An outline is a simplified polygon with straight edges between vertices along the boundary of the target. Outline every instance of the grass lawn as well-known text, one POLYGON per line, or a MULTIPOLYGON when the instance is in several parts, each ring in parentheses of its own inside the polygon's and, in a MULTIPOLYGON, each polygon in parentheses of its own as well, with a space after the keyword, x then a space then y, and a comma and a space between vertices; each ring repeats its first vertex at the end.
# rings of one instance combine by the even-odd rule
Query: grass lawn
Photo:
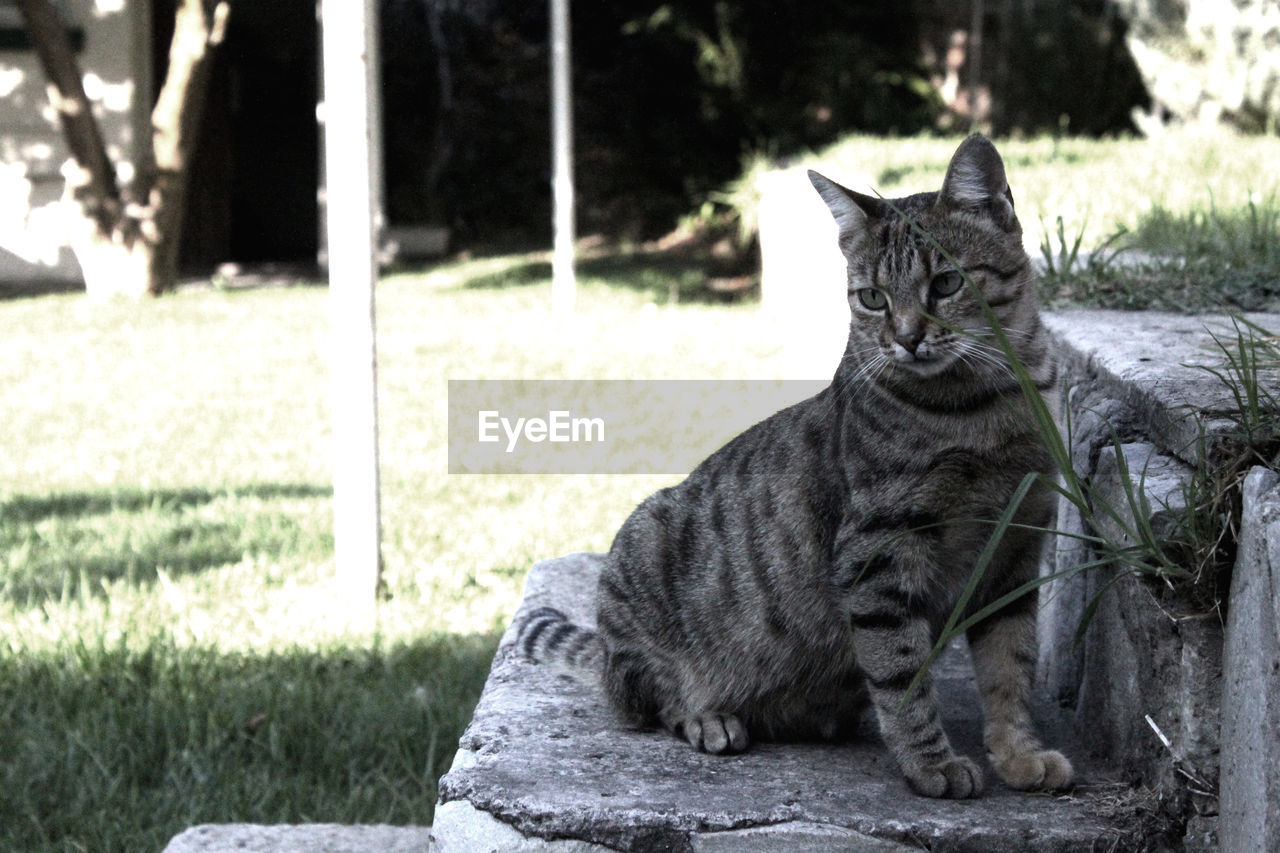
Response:
MULTIPOLYGON (((77 295, 0 302, 0 415, 7 428, 0 477, 0 850, 153 850, 193 821, 430 822, 436 786, 478 695, 501 627, 509 620, 531 562, 575 550, 606 549, 616 526, 642 497, 671 478, 582 476, 449 476, 446 463, 447 378, 767 376, 777 344, 754 306, 654 308, 648 291, 583 281, 580 310, 568 324, 550 322, 546 281, 497 289, 481 261, 432 275, 391 277, 378 290, 386 577, 389 596, 370 621, 353 612, 332 590, 325 292, 319 288, 243 291, 187 291, 153 303, 92 305, 77 295)), ((630 283, 657 275, 632 266, 630 283)))
MULTIPOLYGON (((0 479, 0 851, 152 851, 192 822, 431 822, 436 780, 449 762, 532 561, 578 550, 603 550, 633 505, 674 478, 643 476, 471 476, 447 474, 446 391, 448 378, 772 378, 779 375, 780 331, 754 305, 720 306, 669 298, 698 288, 697 271, 632 256, 585 264, 578 311, 570 321, 548 317, 549 287, 542 259, 493 259, 447 265, 429 274, 390 276, 378 288, 384 547, 388 596, 369 617, 333 592, 326 298, 321 287, 246 291, 188 290, 152 303, 93 305, 77 294, 0 302, 0 421, 5 424, 0 479)), ((1240 192, 1274 193, 1275 172, 1239 166, 1239 157, 1193 149, 1191 177, 1155 173, 1155 149, 1045 141, 1023 143, 1053 156, 1053 187, 1095 186, 1110 206, 1090 218, 1090 229, 1122 209, 1133 231, 1154 203, 1178 216, 1211 220, 1207 192, 1175 198, 1170 183, 1215 188, 1216 203, 1241 210, 1240 192), (1119 164, 1141 164, 1126 185, 1119 164), (1159 200, 1140 188, 1144 180, 1165 191, 1159 200), (1121 206, 1119 185, 1137 200, 1121 206)), ((943 167, 956 141, 857 142, 873 175, 901 180, 885 190, 932 188, 935 176, 885 173, 893 163, 943 167)), ((1038 163, 1015 148, 1009 166, 1014 185, 1038 163)), ((1036 225, 1034 192, 1019 196, 1025 225, 1036 225)))

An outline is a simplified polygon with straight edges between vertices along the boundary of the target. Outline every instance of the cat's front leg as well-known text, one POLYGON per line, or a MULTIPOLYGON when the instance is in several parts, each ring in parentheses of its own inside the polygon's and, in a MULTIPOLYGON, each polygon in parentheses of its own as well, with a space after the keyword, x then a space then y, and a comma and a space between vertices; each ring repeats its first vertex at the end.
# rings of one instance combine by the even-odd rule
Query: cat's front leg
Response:
POLYGON ((1071 764, 1060 752, 1044 749, 1034 734, 1030 710, 1030 700, 1035 664, 1035 595, 1027 595, 970 629, 967 635, 985 713, 984 739, 991 763, 1002 779, 1013 788, 1055 790, 1069 787, 1074 777, 1071 764))
POLYGON ((864 674, 878 716, 881 734, 913 789, 925 796, 944 798, 968 798, 982 794, 983 772, 970 758, 955 754, 941 725, 938 703, 930 673, 925 672, 909 697, 906 690, 923 667, 932 646, 932 635, 927 619, 910 613, 907 593, 880 585, 873 578, 852 596, 849 603, 849 618, 857 661, 864 674))

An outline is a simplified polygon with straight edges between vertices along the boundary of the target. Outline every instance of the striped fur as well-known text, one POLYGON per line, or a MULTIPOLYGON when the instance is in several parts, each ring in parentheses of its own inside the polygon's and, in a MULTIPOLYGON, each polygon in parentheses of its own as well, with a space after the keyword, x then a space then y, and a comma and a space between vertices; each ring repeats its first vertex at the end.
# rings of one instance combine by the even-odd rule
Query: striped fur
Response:
POLYGON ((540 607, 522 615, 517 625, 518 649, 529 658, 557 666, 575 675, 596 678, 602 670, 605 652, 603 642, 597 633, 570 622, 564 613, 552 607, 540 607))
MULTIPOLYGON (((743 750, 751 739, 834 738, 850 730, 868 701, 874 706, 884 740, 914 790, 935 798, 979 795, 983 776, 973 761, 954 753, 942 728, 936 694, 927 673, 916 692, 907 695, 992 528, 971 520, 996 518, 1028 471, 1051 472, 1050 460, 1030 421, 1024 397, 971 289, 980 291, 1042 392, 1056 384, 1056 366, 1037 312, 1034 282, 1001 159, 989 141, 977 135, 961 143, 940 191, 887 201, 856 194, 812 172, 810 178, 835 217, 849 270, 850 334, 844 358, 829 388, 749 429, 703 462, 684 482, 648 497, 621 526, 606 561, 598 592, 598 634, 569 625, 557 611, 537 610, 522 623, 520 647, 536 659, 574 663, 597 676, 612 705, 633 724, 660 723, 698 748, 715 754, 743 750), (951 275, 955 262, 966 272, 972 285, 951 275)), ((1028 705, 1035 659, 1034 599, 1024 596, 968 632, 986 718, 985 736, 989 757, 1001 778, 1016 788, 1061 788, 1071 783, 1072 767, 1060 753, 1042 749, 1032 732, 1028 705)), ((969 607, 972 612, 1036 575, 1042 535, 1016 528, 1007 534, 969 607)), ((1037 527, 1050 523, 1053 500, 1042 488, 1023 503, 1015 521, 1037 527)))

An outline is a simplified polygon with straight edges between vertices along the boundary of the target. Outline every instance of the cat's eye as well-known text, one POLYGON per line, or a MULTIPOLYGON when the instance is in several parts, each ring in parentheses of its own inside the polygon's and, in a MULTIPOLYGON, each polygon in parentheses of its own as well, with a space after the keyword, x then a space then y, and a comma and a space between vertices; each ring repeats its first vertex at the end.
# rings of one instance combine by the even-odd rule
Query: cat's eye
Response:
POLYGON ((882 311, 887 308, 888 302, 887 298, 883 292, 874 288, 862 288, 856 291, 859 301, 864 308, 873 311, 882 311))
POLYGON ((939 298, 950 296, 958 292, 964 284, 964 278, 961 272, 953 269, 939 274, 932 279, 930 286, 932 295, 939 298))

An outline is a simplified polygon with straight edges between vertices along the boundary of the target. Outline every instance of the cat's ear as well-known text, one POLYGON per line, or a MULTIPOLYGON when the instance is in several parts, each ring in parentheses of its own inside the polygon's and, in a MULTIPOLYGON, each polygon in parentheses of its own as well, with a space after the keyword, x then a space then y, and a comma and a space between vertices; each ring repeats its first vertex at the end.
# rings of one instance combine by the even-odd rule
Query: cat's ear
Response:
POLYGON ((839 242, 842 249, 848 249, 860 242, 865 233, 868 219, 883 216, 883 205, 878 199, 855 192, 812 170, 808 170, 808 176, 810 181, 828 207, 837 224, 839 231, 839 242))
POLYGON ((1013 231, 1018 227, 1011 190, 1008 185, 1003 162, 994 145, 985 136, 974 134, 962 142, 950 162, 939 198, 939 203, 954 209, 976 210, 987 212, 1003 230, 1013 231))

